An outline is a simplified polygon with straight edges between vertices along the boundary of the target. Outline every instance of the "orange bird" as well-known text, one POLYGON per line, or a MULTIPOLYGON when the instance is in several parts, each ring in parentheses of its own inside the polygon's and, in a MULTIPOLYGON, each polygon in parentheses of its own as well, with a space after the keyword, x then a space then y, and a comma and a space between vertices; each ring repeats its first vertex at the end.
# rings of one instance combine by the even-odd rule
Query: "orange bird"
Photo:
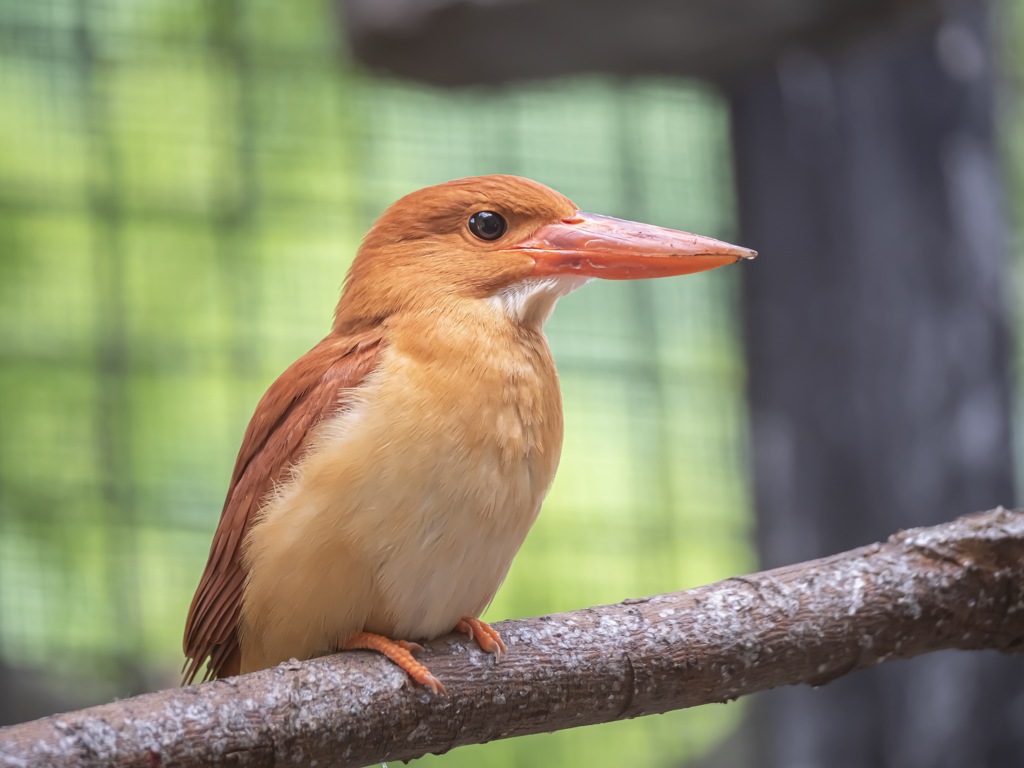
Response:
POLYGON ((542 327, 558 299, 594 278, 629 279, 683 275, 754 257, 755 252, 706 237, 583 212, 562 194, 524 178, 494 175, 457 180, 419 190, 394 203, 370 229, 349 271, 330 333, 272 383, 246 429, 206 567, 189 611, 184 638, 186 684, 208 663, 203 679, 239 674, 343 649, 377 649, 434 693, 444 690, 439 680, 413 658, 417 643, 454 631, 467 632, 483 650, 499 656, 506 649, 499 635, 479 618, 496 593, 538 513, 556 471, 563 437, 561 396, 555 367, 542 327))

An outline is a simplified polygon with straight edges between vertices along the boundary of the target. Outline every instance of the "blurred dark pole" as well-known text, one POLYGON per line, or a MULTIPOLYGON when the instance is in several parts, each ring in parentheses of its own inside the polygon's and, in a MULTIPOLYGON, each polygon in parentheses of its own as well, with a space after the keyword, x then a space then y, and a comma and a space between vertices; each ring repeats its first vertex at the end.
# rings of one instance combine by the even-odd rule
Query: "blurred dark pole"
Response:
MULTIPOLYGON (((967 512, 1013 502, 1009 319, 1004 292, 1008 280, 1006 230, 994 132, 994 82, 991 21, 985 2, 945 4, 936 19, 890 30, 842 53, 791 52, 730 90, 742 242, 758 249, 762 258, 742 270, 760 553, 765 568, 810 559, 880 539, 899 528, 937 523, 967 512)), ((1024 664, 994 655, 943 653, 845 677, 821 689, 793 688, 764 693, 753 703, 754 753, 760 766, 955 767, 1024 766, 1024 664)))

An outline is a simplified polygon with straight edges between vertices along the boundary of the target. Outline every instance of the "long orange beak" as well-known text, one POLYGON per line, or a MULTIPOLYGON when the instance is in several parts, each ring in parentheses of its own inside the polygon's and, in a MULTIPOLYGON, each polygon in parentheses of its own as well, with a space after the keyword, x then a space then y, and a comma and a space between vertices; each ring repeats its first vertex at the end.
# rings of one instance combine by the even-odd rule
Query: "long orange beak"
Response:
POLYGON ((614 280, 664 277, 695 273, 757 256, 756 252, 707 237, 631 221, 577 211, 574 215, 544 226, 530 237, 513 246, 510 250, 528 253, 535 261, 534 276, 544 276, 572 274, 614 280))

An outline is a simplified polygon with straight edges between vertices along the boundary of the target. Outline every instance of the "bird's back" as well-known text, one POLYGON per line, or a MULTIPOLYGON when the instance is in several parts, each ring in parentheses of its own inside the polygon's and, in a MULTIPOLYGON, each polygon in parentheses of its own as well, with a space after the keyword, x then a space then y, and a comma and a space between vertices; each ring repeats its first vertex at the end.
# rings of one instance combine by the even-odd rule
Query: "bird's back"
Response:
POLYGON ((347 406, 340 392, 355 389, 376 366, 383 340, 377 329, 354 335, 330 334, 285 371, 266 392, 248 426, 236 461, 219 524, 212 542, 207 563, 187 616, 184 640, 185 656, 184 683, 193 682, 208 661, 205 677, 222 677, 239 673, 241 663, 238 632, 244 591, 248 574, 242 560, 242 548, 264 502, 277 485, 287 481, 292 467, 307 452, 310 434, 316 425, 347 406))

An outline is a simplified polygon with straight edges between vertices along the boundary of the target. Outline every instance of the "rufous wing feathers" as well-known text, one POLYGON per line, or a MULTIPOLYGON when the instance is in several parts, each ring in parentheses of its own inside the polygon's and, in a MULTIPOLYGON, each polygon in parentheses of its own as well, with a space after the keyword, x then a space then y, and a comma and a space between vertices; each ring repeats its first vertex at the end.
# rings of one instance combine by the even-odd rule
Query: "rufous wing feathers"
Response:
POLYGON ((351 337, 333 332, 287 369, 264 394, 248 426, 234 468, 228 492, 206 566, 188 613, 184 638, 185 663, 183 685, 193 682, 208 659, 202 680, 238 674, 240 656, 237 632, 246 575, 242 560, 242 544, 260 506, 276 484, 286 480, 291 467, 302 457, 312 428, 347 405, 346 391, 355 390, 376 367, 383 342, 379 328, 351 337))

